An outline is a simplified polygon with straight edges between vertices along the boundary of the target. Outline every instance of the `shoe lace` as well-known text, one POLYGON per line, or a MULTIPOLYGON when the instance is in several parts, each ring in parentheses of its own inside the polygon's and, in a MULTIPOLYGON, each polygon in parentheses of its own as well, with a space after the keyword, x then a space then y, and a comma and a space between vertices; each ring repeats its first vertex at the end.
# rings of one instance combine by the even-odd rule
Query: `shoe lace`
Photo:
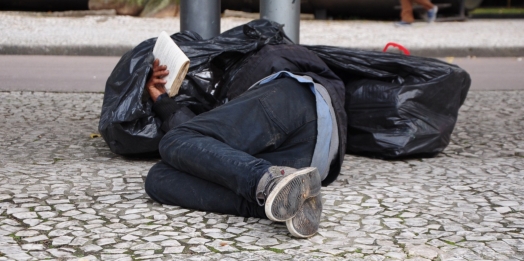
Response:
POLYGON ((270 176, 271 177, 267 180, 263 190, 263 192, 261 192, 261 195, 259 194, 256 195, 256 200, 259 206, 263 206, 265 204, 265 200, 276 185, 278 181, 282 179, 286 173, 285 169, 283 168, 279 168, 276 170, 271 170, 271 168, 268 172, 270 176), (263 199, 259 198, 259 196, 263 196, 263 199))

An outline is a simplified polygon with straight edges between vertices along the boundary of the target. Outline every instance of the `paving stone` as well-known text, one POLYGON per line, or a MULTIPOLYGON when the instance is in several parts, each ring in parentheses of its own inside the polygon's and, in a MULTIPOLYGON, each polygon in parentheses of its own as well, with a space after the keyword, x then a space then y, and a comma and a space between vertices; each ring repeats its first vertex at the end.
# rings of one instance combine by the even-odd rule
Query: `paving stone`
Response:
POLYGON ((52 258, 52 256, 48 253, 44 251, 30 251, 29 253, 30 255, 38 260, 43 260, 52 258))
POLYGON ((38 236, 23 238, 22 241, 30 243, 36 242, 44 240, 47 240, 48 238, 47 236, 43 235, 38 235, 38 236))
POLYGON ((103 248, 97 245, 89 244, 91 245, 86 245, 81 247, 81 249, 85 251, 86 252, 96 252, 102 250, 103 248))
POLYGON ((15 207, 7 209, 6 213, 7 215, 11 215, 17 213, 28 213, 29 211, 29 209, 27 208, 20 208, 15 207))
POLYGON ((166 247, 163 253, 166 254, 178 253, 182 253, 185 248, 184 246, 179 246, 175 247, 166 247))
POLYGON ((53 237, 62 236, 69 234, 69 233, 73 231, 72 230, 57 229, 50 231, 48 234, 49 237, 53 237))
POLYGON ((461 260, 459 259, 472 260, 479 260, 482 258, 477 255, 471 250, 466 248, 458 248, 440 253, 439 257, 442 261, 461 260))
POLYGON ((59 236, 61 237, 54 238, 52 242, 53 246, 68 245, 73 239, 73 237, 67 236, 59 236))
POLYGON ((234 242, 230 241, 216 240, 215 241, 208 243, 205 245, 213 248, 213 251, 224 252, 235 252, 240 250, 235 247, 234 247, 230 245, 234 242))
POLYGON ((117 254, 121 254, 126 252, 127 251, 126 249, 116 248, 105 248, 102 250, 104 253, 117 254))
POLYGON ((88 256, 82 257, 77 260, 80 261, 96 261, 99 259, 95 257, 96 256, 90 255, 88 256))
MULTIPOLYGON (((31 259, 31 256, 25 253, 6 253, 6 256, 15 260, 27 260, 31 259)), ((6 260, 8 260, 7 258, 6 260)))
POLYGON ((413 256, 417 256, 425 258, 431 260, 435 258, 439 255, 440 250, 438 248, 430 246, 424 245, 419 245, 415 246, 406 246, 408 254, 408 255, 413 256))
POLYGON ((20 231, 16 232, 15 236, 22 237, 30 237, 35 236, 41 234, 37 231, 31 230, 22 230, 24 231, 20 231))
POLYGON ((127 235, 121 238, 124 240, 131 240, 131 241, 139 238, 139 237, 132 235, 127 235))
POLYGON ((157 255, 147 255, 139 257, 137 257, 134 259, 141 260, 150 260, 154 261, 161 260, 163 259, 159 259, 164 256, 159 254, 157 255))
POLYGON ((75 209, 76 211, 76 209, 75 205, 71 204, 58 204, 54 205, 55 210, 56 210, 64 212, 75 209))
POLYGON ((158 250, 163 248, 155 243, 149 242, 144 244, 139 244, 134 246, 129 249, 133 250, 158 250))
POLYGON ((493 241, 497 240, 496 237, 490 236, 475 236, 471 235, 473 236, 466 236, 466 240, 471 241, 493 241))
POLYGON ((76 237, 76 238, 72 240, 69 244, 71 246, 82 246, 89 241, 89 239, 78 237, 76 237))
POLYGON ((206 247, 202 245, 198 245, 198 246, 188 248, 192 251, 196 253, 206 253, 211 251, 206 247))
POLYGON ((490 242, 485 243, 496 252, 499 253, 509 256, 513 256, 515 255, 515 251, 513 250, 511 246, 510 246, 506 243, 502 241, 494 241, 490 242))
POLYGON ((260 238, 255 244, 259 246, 270 246, 279 244, 280 243, 276 240, 278 239, 270 238, 260 238))
POLYGON ((113 238, 103 238, 96 241, 96 245, 103 246, 116 243, 115 239, 113 238))
POLYGON ((40 244, 24 244, 20 247, 23 247, 21 248, 28 251, 41 250, 45 250, 45 249, 44 245, 40 244))
POLYGON ((207 242, 211 241, 211 240, 204 238, 193 238, 191 239, 186 243, 191 244, 203 244, 207 242))
POLYGON ((160 245, 166 247, 171 247, 180 246, 182 245, 178 242, 180 241, 174 240, 165 240, 161 242, 160 241, 160 245))
POLYGON ((509 207, 498 207, 494 208, 496 211, 502 214, 507 213, 512 211, 513 210, 509 207))
POLYGON ((356 243, 362 244, 373 245, 375 243, 375 239, 373 238, 358 238, 353 241, 356 243))
POLYGON ((34 212, 17 212, 19 213, 14 213, 12 214, 15 218, 20 219, 33 219, 38 217, 38 215, 34 212))
POLYGON ((5 229, 0 229, 0 235, 3 239, 7 239, 6 238, 5 236, 10 235, 18 231, 22 230, 21 226, 20 228, 7 228, 4 226, 1 227, 5 229))
POLYGON ((213 238, 223 239, 230 238, 234 237, 236 235, 229 233, 206 233, 206 236, 213 238))
POLYGON ((37 213, 40 217, 41 218, 46 219, 56 217, 58 214, 56 212, 44 211, 40 211, 42 212, 37 212, 37 213))
POLYGON ((58 249, 47 249, 47 253, 48 252, 53 256, 59 258, 71 258, 75 257, 70 253, 65 251, 62 251, 58 249))
POLYGON ((161 214, 159 215, 155 215, 153 216, 154 220, 165 220, 169 219, 167 217, 167 215, 161 214))
POLYGON ((36 226, 30 227, 30 229, 38 230, 47 231, 54 229, 53 228, 53 227, 41 224, 36 226))
POLYGON ((132 260, 131 256, 127 254, 101 254, 101 260, 123 260, 121 261, 128 260, 132 260))
POLYGON ((493 204, 507 207, 518 206, 520 205, 520 203, 516 201, 492 201, 493 204))
POLYGON ((241 236, 237 238, 236 237, 236 241, 242 242, 245 243, 250 243, 254 242, 258 240, 258 238, 249 236, 241 236))

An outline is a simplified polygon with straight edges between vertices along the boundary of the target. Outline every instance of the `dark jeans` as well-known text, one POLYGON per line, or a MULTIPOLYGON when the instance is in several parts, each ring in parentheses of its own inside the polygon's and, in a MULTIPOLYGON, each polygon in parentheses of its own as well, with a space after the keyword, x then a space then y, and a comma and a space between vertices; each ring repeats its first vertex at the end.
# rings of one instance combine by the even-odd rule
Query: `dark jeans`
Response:
POLYGON ((261 177, 271 165, 288 166, 296 168, 306 167, 310 165, 316 141, 317 129, 315 98, 309 87, 289 78, 275 80, 250 90, 236 99, 211 111, 201 114, 168 132, 161 140, 159 148, 162 160, 150 169, 146 180, 145 190, 152 199, 163 204, 182 206, 181 207, 248 217, 265 217, 264 208, 257 204, 255 198, 256 187, 261 177))

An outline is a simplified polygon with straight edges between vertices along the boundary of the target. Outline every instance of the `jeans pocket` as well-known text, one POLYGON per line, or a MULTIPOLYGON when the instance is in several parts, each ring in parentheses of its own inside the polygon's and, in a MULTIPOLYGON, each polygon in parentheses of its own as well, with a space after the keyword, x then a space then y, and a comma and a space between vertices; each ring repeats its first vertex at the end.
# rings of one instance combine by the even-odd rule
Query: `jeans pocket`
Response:
POLYGON ((303 86, 294 80, 286 79, 288 81, 281 81, 281 84, 270 86, 266 86, 261 88, 271 88, 264 96, 259 99, 265 112, 272 121, 287 134, 289 134, 309 122, 316 120, 316 106, 313 93, 309 90, 307 86, 303 86))

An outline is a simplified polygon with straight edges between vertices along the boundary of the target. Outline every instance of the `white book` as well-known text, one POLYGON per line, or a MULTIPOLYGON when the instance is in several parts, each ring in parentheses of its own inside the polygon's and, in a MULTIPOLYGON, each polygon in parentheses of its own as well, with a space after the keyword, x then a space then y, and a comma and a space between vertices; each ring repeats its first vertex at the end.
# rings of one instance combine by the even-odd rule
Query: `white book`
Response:
POLYGON ((169 97, 175 96, 178 92, 183 81, 183 80, 187 73, 189 68, 189 59, 170 37, 165 31, 162 31, 157 40, 155 45, 153 49, 153 54, 156 59, 159 59, 160 65, 166 65, 169 71, 169 75, 165 77, 166 83, 165 87, 169 97))

